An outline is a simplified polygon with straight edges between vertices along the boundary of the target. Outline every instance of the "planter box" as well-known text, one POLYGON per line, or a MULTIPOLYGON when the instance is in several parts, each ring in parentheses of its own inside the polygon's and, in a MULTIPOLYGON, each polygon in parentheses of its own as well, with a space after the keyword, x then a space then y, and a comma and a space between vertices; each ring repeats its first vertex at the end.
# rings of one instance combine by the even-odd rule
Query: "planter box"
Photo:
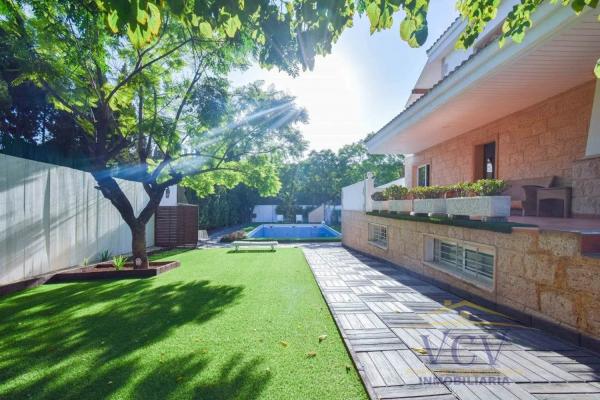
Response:
POLYGON ((446 199, 415 199, 413 205, 413 212, 416 214, 447 214, 446 199))
POLYGON ((447 212, 449 215, 490 218, 505 218, 510 216, 511 199, 510 196, 478 196, 476 197, 452 198, 446 200, 447 202, 447 212))
POLYGON ((389 200, 389 212, 404 213, 409 213, 413 211, 413 200, 389 200))
POLYGON ((64 271, 54 274, 48 282, 52 283, 63 282, 72 282, 92 280, 111 279, 122 279, 145 278, 150 278, 171 270, 180 266, 180 261, 158 261, 149 263, 149 268, 145 269, 133 269, 133 263, 127 263, 123 270, 116 270, 111 263, 101 263, 94 266, 86 267, 64 271))
POLYGON ((389 203, 388 205, 389 201, 372 201, 372 210, 375 211, 388 211, 389 203))

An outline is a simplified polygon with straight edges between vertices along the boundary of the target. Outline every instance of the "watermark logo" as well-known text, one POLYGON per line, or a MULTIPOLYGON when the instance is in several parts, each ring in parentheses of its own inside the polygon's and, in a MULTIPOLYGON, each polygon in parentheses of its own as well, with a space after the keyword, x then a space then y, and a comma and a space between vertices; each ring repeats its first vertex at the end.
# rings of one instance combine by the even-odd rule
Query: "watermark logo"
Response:
POLYGON ((423 348, 411 348, 428 367, 420 379, 422 384, 504 384, 509 383, 509 379, 501 372, 505 366, 498 362, 502 351, 510 341, 504 332, 506 327, 523 328, 520 324, 514 323, 505 315, 476 304, 464 300, 456 303, 445 301, 444 306, 427 314, 424 318, 437 330, 431 333, 427 330, 419 330, 419 340, 423 348), (435 371, 435 376, 431 374, 430 370, 435 371))

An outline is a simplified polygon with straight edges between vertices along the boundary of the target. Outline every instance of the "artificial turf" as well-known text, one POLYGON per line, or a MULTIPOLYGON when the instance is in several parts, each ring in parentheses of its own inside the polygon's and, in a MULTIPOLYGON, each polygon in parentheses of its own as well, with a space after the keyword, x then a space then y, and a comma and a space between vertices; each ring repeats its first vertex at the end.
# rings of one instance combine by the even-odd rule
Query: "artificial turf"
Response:
POLYGON ((232 253, 224 249, 198 250, 169 254, 168 259, 180 259, 182 267, 151 279, 110 281, 44 285, 0 300, 0 399, 134 399, 363 399, 367 397, 312 275, 300 250, 289 248, 274 252, 232 253))

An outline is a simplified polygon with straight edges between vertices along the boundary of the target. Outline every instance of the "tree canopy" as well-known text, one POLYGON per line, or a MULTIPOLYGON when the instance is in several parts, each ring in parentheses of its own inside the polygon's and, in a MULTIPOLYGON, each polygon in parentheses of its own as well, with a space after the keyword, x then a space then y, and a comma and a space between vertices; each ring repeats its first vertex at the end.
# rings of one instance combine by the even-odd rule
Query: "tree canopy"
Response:
POLYGON ((283 204, 292 205, 304 204, 309 205, 317 205, 330 202, 336 203, 340 201, 341 191, 343 187, 365 179, 367 172, 373 172, 378 185, 389 182, 404 176, 403 155, 379 155, 369 154, 364 143, 372 136, 368 135, 365 139, 352 144, 341 147, 336 153, 330 150, 314 151, 310 152, 306 158, 298 162, 287 163, 282 169, 280 176, 282 186, 279 198, 283 204))
MULTIPOLYGON (((422 46, 428 38, 428 27, 427 14, 431 0, 325 0, 281 1, 257 0, 253 1, 205 0, 85 0, 89 5, 94 4, 103 15, 106 24, 113 33, 126 32, 133 44, 141 48, 158 36, 163 18, 161 12, 169 12, 181 18, 187 26, 199 30, 206 36, 217 35, 232 37, 239 33, 264 44, 259 53, 260 64, 286 66, 289 72, 296 72, 295 63, 305 68, 313 67, 315 54, 327 54, 343 29, 351 25, 355 13, 368 16, 371 27, 371 33, 393 27, 395 17, 400 16, 400 37, 412 47, 422 46)), ((501 0, 456 0, 456 7, 460 15, 467 23, 456 44, 457 49, 470 47, 492 19, 496 17, 501 0)), ((508 39, 519 43, 523 40, 527 30, 532 26, 532 16, 545 0, 521 0, 508 15, 502 26, 500 46, 508 39)), ((577 15, 587 7, 596 8, 599 0, 548 0, 552 3, 570 7, 577 15)), ((600 59, 594 71, 600 78, 600 59)))

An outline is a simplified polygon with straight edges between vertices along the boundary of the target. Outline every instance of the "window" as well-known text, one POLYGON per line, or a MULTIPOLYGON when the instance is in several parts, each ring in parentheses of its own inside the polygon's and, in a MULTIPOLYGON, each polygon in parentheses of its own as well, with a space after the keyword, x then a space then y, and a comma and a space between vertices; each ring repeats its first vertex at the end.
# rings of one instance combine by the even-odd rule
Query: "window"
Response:
POLYGON ((373 244, 379 247, 387 249, 388 245, 387 226, 377 224, 373 224, 369 223, 368 226, 368 241, 373 244))
POLYGON ((471 243, 454 241, 445 239, 426 237, 429 242, 429 246, 425 245, 426 253, 429 247, 430 254, 425 255, 425 260, 431 262, 436 266, 446 271, 463 278, 480 283, 489 288, 493 286, 494 270, 494 252, 490 249, 483 249, 479 246, 471 243))
POLYGON ((419 166, 417 172, 417 186, 430 186, 430 165, 428 164, 424 164, 426 165, 419 166))

